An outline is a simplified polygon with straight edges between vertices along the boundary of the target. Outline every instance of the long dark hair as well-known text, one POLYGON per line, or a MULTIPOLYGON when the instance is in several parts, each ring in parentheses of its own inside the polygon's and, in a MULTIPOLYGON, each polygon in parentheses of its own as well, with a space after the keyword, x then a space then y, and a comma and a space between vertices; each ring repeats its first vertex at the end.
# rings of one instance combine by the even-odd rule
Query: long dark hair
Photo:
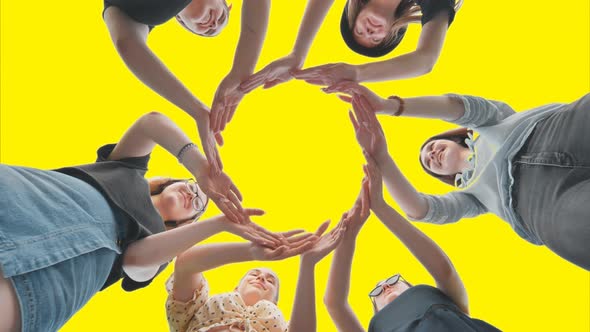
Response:
MULTIPOLYGON (((447 140, 452 141, 468 149, 467 143, 466 145, 465 140, 472 131, 466 128, 459 128, 444 132, 435 136, 431 137, 424 142, 420 149, 420 153, 424 149, 425 145, 432 141, 437 140, 447 140)), ((420 164, 425 172, 443 182, 452 186, 456 186, 455 179, 456 174, 447 175, 443 175, 435 173, 426 168, 422 161, 423 160, 419 157, 420 164)))

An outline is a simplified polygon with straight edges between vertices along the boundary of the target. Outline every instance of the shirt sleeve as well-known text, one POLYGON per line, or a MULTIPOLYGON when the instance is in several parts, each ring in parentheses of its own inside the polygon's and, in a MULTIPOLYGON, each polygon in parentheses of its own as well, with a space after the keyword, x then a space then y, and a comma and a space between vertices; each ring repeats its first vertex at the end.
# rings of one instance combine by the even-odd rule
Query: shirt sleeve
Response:
POLYGON ((190 323, 198 309, 202 307, 208 299, 209 295, 209 288, 208 283, 204 277, 201 278, 202 282, 198 289, 195 289, 192 299, 187 302, 176 301, 173 297, 174 276, 172 274, 166 283, 166 288, 168 295, 166 303, 166 311, 170 332, 186 332, 190 323))
POLYGON ((455 15, 455 9, 454 11, 455 1, 453 0, 417 0, 416 3, 420 6, 422 14, 421 21, 422 26, 423 26, 434 18, 438 14, 443 11, 448 13, 448 25, 450 26, 454 19, 455 15))
POLYGON ((516 113, 511 107, 504 102, 489 100, 479 97, 465 95, 447 94, 447 96, 458 99, 463 103, 465 110, 464 115, 455 120, 449 121, 463 127, 474 129, 481 127, 491 126, 497 124, 506 118, 516 113))
POLYGON ((150 158, 150 154, 144 156, 136 157, 130 157, 124 158, 117 160, 107 160, 117 144, 107 144, 97 149, 97 157, 96 162, 116 161, 121 163, 128 167, 142 170, 147 171, 150 158))
POLYGON ((476 197, 471 194, 459 191, 455 191, 444 195, 437 195, 419 194, 425 198, 428 204, 428 212, 423 218, 418 219, 407 217, 411 220, 438 224, 444 224, 457 222, 459 219, 473 217, 488 212, 485 207, 476 197))
MULTIPOLYGON (((136 281, 134 280, 130 277, 121 269, 123 276, 122 274, 123 279, 121 285, 121 286, 125 291, 130 292, 134 291, 138 289, 143 288, 147 286, 167 267, 168 263, 164 263, 166 264, 161 265, 156 273, 151 279, 144 281, 136 281)), ((123 256, 122 254, 121 257, 123 256)))

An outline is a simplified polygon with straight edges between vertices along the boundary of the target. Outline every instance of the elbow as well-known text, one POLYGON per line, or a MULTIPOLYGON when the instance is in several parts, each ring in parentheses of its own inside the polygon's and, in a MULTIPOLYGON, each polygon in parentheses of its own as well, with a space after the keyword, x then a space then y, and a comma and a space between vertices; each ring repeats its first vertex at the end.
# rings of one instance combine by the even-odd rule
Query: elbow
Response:
POLYGON ((340 301, 329 294, 326 294, 323 299, 323 302, 328 312, 331 314, 341 310, 347 304, 340 301))

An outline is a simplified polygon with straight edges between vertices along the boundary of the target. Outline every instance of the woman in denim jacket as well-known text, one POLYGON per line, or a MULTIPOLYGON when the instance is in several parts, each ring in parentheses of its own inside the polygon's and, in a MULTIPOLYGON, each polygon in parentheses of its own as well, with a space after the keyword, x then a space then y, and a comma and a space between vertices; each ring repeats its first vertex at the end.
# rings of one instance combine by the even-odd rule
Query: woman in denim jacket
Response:
POLYGON ((0 330, 45 331, 56 331, 96 293, 123 278, 122 288, 129 291, 144 287, 178 254, 219 231, 228 231, 264 246, 275 247, 282 243, 289 246, 289 240, 278 234, 268 232, 250 222, 249 217, 262 211, 241 208, 241 195, 226 173, 212 173, 206 159, 184 133, 168 118, 158 113, 153 112, 143 116, 131 126, 118 143, 103 146, 98 151, 98 158, 95 163, 49 171, 25 167, 0 165, 0 310, 2 314, 0 330), (157 179, 149 183, 144 178, 150 154, 156 143, 173 154, 195 178, 198 184, 187 180, 157 179), (206 208, 209 198, 226 214, 194 224, 206 208))

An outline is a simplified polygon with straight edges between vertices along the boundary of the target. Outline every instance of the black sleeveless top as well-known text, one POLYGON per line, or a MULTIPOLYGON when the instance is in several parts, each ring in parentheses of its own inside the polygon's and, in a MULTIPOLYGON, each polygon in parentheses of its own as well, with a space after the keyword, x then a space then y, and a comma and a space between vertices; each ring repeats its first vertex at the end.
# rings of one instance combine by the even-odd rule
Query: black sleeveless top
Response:
POLYGON ((371 320, 368 331, 371 332, 468 332, 472 331, 493 332, 499 331, 498 329, 480 320, 471 318, 462 312, 446 294, 434 287, 426 285, 418 285, 408 289, 393 301, 380 310, 371 320))
POLYGON ((150 26, 150 31, 154 26, 162 24, 174 17, 192 1, 190 0, 104 0, 104 5, 103 16, 104 14, 104 10, 111 6, 116 6, 135 21, 150 26))
MULTIPOLYGON (((96 162, 91 164, 68 167, 54 170, 80 179, 90 184, 99 190, 111 205, 125 215, 125 225, 118 225, 126 229, 124 238, 116 239, 123 253, 131 243, 153 234, 165 231, 164 222, 151 201, 149 185, 144 176, 147 171, 150 155, 126 158, 114 161, 107 159, 117 144, 108 144, 98 149, 96 162)), ((123 255, 118 255, 107 279, 101 290, 106 288, 122 278, 122 288, 127 291, 132 291, 149 285, 153 279, 142 282, 135 281, 125 274, 122 268, 123 262, 123 255)), ((156 274, 157 276, 168 264, 162 264, 156 274)))

